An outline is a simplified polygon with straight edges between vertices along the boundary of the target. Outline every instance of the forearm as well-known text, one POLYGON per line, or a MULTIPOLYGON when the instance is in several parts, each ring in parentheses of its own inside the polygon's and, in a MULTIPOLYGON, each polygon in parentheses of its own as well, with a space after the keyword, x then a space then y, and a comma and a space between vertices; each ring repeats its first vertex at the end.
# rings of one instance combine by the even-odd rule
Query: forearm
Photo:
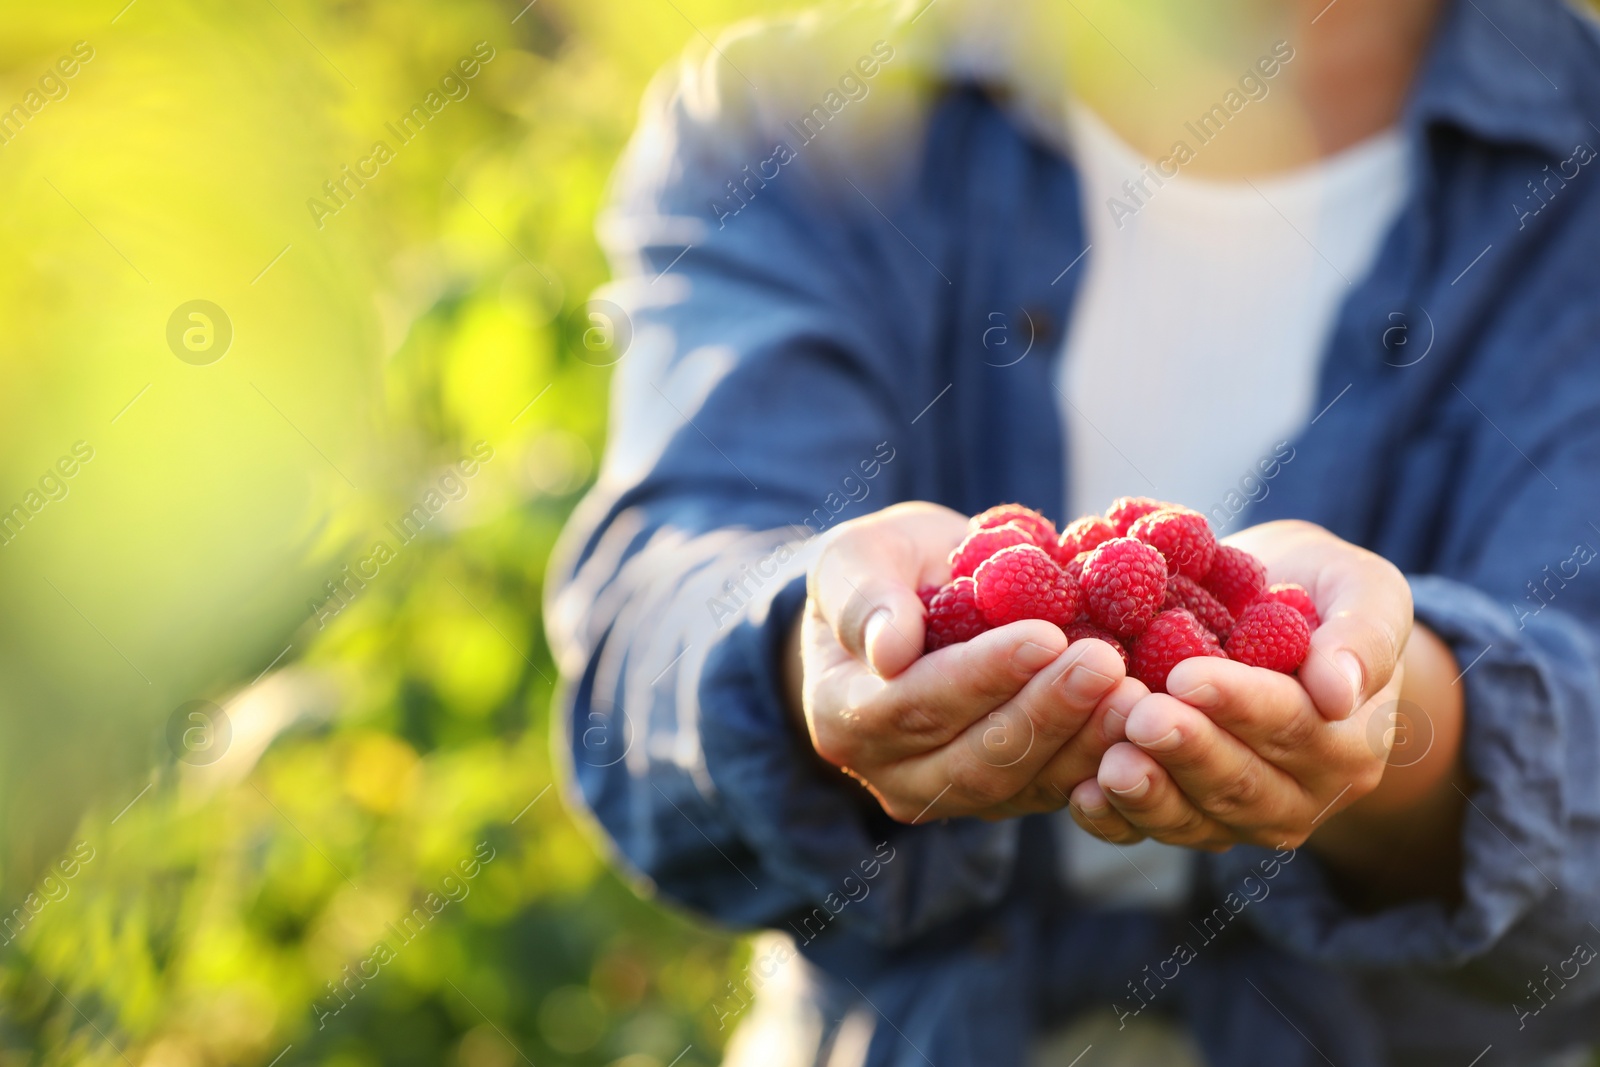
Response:
POLYGON ((1394 731, 1394 746, 1381 783, 1373 792, 1327 820, 1307 843, 1331 868, 1346 895, 1355 903, 1372 907, 1428 896, 1453 902, 1460 897, 1461 857, 1461 822, 1466 803, 1467 782, 1460 756, 1464 716, 1464 690, 1459 680, 1460 669, 1450 649, 1432 632, 1419 625, 1414 628, 1402 661, 1403 677, 1398 705, 1377 709, 1382 726, 1373 723, 1368 731, 1374 745, 1383 741, 1382 729, 1394 731))

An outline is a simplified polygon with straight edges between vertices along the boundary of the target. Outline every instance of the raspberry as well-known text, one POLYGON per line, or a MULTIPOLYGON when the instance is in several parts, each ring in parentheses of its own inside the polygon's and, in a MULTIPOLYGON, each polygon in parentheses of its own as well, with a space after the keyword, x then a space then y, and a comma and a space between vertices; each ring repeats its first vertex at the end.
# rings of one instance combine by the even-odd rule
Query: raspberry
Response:
POLYGON ((925 609, 930 608, 934 597, 941 591, 941 587, 934 585, 927 585, 919 588, 917 592, 920 600, 921 600, 925 609))
POLYGON ((1002 549, 1018 545, 1032 543, 1026 531, 1012 522, 1000 526, 975 530, 952 552, 949 558, 953 578, 972 577, 980 564, 1002 549))
POLYGON ((1165 693, 1167 678, 1172 668, 1185 659, 1197 657, 1225 656, 1215 637, 1188 611, 1178 608, 1163 611, 1153 619, 1133 644, 1131 651, 1131 674, 1155 693, 1165 693))
POLYGON ((1069 561, 1063 565, 1063 569, 1081 586, 1083 567, 1091 553, 1090 551, 1081 551, 1069 561))
POLYGON ((1157 549, 1131 538, 1118 538, 1104 543, 1093 551, 1083 565, 1082 586, 1089 620, 1121 637, 1131 637, 1140 633, 1159 609, 1165 597, 1167 573, 1166 561, 1157 549))
POLYGON ((1211 567, 1216 547, 1216 540, 1204 516, 1188 509, 1174 507, 1161 509, 1142 516, 1130 528, 1128 535, 1157 548, 1167 560, 1169 574, 1181 574, 1197 581, 1203 578, 1211 567))
POLYGON ((1292 583, 1279 583, 1269 587, 1256 602, 1276 601, 1293 607, 1304 616, 1311 631, 1320 627, 1320 617, 1314 604, 1308 593, 1302 586, 1292 583))
POLYGON ((1080 553, 1090 551, 1118 535, 1112 525, 1100 516, 1086 516, 1071 523, 1061 533, 1055 554, 1058 561, 1064 565, 1080 553))
POLYGON ((1112 646, 1122 658, 1126 669, 1131 666, 1128 652, 1122 641, 1113 634, 1088 622, 1080 621, 1067 626, 1063 630, 1069 644, 1085 639, 1098 639, 1112 646))
POLYGON ((1126 536, 1135 521, 1144 515, 1167 506, 1164 502, 1144 497, 1122 497, 1114 501, 1106 513, 1106 517, 1118 537, 1126 536))
POLYGON ((1239 662, 1284 673, 1291 673, 1297 669, 1310 650, 1310 628, 1304 616, 1293 606, 1272 599, 1250 606, 1238 618, 1226 646, 1228 656, 1239 662))
POLYGON ((1009 523, 1017 526, 1026 534, 1030 542, 1050 552, 1056 544, 1057 536, 1055 526, 1047 517, 1021 504, 1006 504, 988 509, 970 520, 969 529, 973 531, 996 528, 1009 523))
POLYGON ((970 640, 989 629, 977 604, 976 584, 971 577, 958 578, 938 590, 929 603, 925 631, 925 649, 929 652, 954 644, 970 640))
POLYGON ((1201 585, 1214 596, 1237 618, 1266 588, 1266 568, 1260 561, 1245 551, 1228 545, 1217 545, 1211 569, 1201 581, 1201 585))
POLYGON ((1031 543, 1003 549, 982 563, 975 576, 978 604, 987 623, 994 627, 1025 619, 1040 619, 1064 628, 1077 618, 1080 598, 1078 587, 1044 550, 1031 543))
POLYGON ((1234 621, 1232 614, 1210 593, 1193 580, 1181 574, 1176 574, 1168 579, 1163 609, 1181 608, 1188 611, 1207 629, 1221 641, 1225 641, 1233 627, 1234 621))

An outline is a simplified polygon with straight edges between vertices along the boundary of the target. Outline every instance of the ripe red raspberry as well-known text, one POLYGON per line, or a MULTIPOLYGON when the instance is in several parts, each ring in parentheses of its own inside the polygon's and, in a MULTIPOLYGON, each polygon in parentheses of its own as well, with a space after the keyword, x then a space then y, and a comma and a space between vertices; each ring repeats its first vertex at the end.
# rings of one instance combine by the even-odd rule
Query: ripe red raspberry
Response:
POLYGON ((1080 553, 1090 551, 1118 535, 1112 525, 1102 517, 1091 515, 1076 520, 1067 526, 1060 535, 1054 555, 1063 566, 1080 553))
POLYGON ((1314 630, 1320 626, 1320 618, 1314 603, 1306 590, 1300 585, 1293 583, 1279 583, 1270 586, 1256 602, 1274 601, 1294 607, 1305 617, 1310 629, 1314 630))
POLYGON ((977 604, 976 584, 971 577, 958 578, 938 590, 929 604, 925 626, 925 651, 931 652, 949 645, 970 640, 989 629, 977 604))
POLYGON ((1065 627, 1063 631, 1070 644, 1085 639, 1098 639, 1111 645, 1123 659, 1125 670, 1132 667, 1127 649, 1121 640, 1112 633, 1085 621, 1079 621, 1065 627))
POLYGON ((1212 594, 1237 618, 1266 588, 1266 567, 1251 554, 1232 546, 1217 545, 1211 569, 1201 581, 1201 585, 1212 594))
POLYGON ((1310 628, 1304 616, 1290 605, 1270 600, 1251 605, 1238 618, 1226 645, 1227 655, 1239 662, 1284 673, 1291 673, 1297 669, 1310 650, 1310 628))
POLYGON ((1220 641, 1225 641, 1233 627, 1234 621, 1232 614, 1210 593, 1193 580, 1181 574, 1168 578, 1163 610, 1181 608, 1189 612, 1220 641))
POLYGON ((1005 504, 988 509, 970 520, 969 529, 973 531, 999 527, 1008 523, 1016 525, 1027 535, 1030 542, 1049 552, 1056 544, 1057 536, 1055 526, 1047 517, 1021 504, 1005 504))
POLYGON ((949 558, 953 578, 972 577, 980 564, 1001 550, 1013 546, 1032 543, 1026 531, 1012 522, 996 527, 975 530, 952 552, 949 558))
POLYGON ((1164 502, 1145 497, 1121 497, 1114 501, 1106 513, 1106 517, 1118 537, 1126 536, 1135 521, 1144 515, 1167 506, 1164 502))
POLYGON ((1084 565, 1091 554, 1091 551, 1082 551, 1077 554, 1062 567, 1081 587, 1082 583, 1082 573, 1084 565))
POLYGON ((1165 597, 1167 573, 1166 561, 1157 549, 1131 538, 1118 538, 1104 543, 1093 551, 1083 565, 1082 586, 1089 620, 1123 638, 1139 634, 1159 609, 1165 597))
POLYGON ((1080 598, 1078 587, 1044 550, 1031 543, 1003 549, 981 564, 976 572, 977 601, 986 622, 993 628, 1024 619, 1040 619, 1064 628, 1077 618, 1080 598))
POLYGON ((1155 693, 1165 693, 1168 675, 1173 667, 1187 658, 1225 655, 1214 636, 1189 612, 1180 608, 1161 611, 1133 643, 1131 651, 1131 674, 1155 693))
POLYGON ((1157 548, 1167 560, 1169 574, 1181 574, 1197 581, 1205 577, 1211 567, 1217 542, 1205 516, 1188 509, 1172 507, 1160 509, 1140 517, 1131 527, 1128 535, 1157 548))
POLYGON ((919 598, 922 602, 925 610, 931 607, 933 598, 941 591, 941 587, 934 585, 928 585, 918 588, 918 594, 919 598))

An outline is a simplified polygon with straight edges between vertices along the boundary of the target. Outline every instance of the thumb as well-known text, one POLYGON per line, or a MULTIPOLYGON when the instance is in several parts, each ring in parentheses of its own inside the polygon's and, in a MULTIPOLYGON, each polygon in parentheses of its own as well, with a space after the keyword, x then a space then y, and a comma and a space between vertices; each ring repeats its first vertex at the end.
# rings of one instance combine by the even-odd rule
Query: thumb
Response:
POLYGON ((1412 605, 1408 583, 1396 568, 1375 556, 1368 555, 1332 578, 1333 593, 1321 626, 1311 635, 1312 652, 1300 669, 1300 680, 1326 719, 1337 721, 1347 718, 1389 684, 1403 651, 1412 626, 1412 605))
POLYGON ((933 580, 940 567, 949 572, 943 558, 965 529, 965 518, 941 508, 943 514, 919 515, 914 529, 908 530, 902 522, 876 521, 877 515, 840 527, 822 553, 810 577, 809 594, 842 646, 881 677, 896 676, 922 655, 924 643, 924 607, 916 591, 919 583, 933 580))
POLYGON ((814 585, 821 614, 834 631, 842 647, 881 677, 898 675, 922 654, 924 641, 923 602, 904 580, 846 564, 843 560, 833 560, 834 566, 819 566, 814 585))

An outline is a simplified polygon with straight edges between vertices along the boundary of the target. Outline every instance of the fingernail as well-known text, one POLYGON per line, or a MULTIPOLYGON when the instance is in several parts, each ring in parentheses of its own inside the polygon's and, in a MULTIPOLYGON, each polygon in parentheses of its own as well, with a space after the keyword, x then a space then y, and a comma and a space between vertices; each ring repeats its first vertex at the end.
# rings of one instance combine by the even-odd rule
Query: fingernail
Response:
POLYGON ((1110 814, 1110 808, 1104 805, 1097 803, 1093 805, 1079 805, 1080 809, 1085 816, 1092 819, 1100 819, 1110 814))
POLYGON ((870 661, 872 651, 876 646, 884 630, 890 623, 890 611, 886 608, 879 608, 870 615, 864 627, 863 638, 864 649, 870 661))
POLYGON ((1351 692, 1350 712, 1352 715, 1360 703, 1364 685, 1364 671, 1358 658, 1349 650, 1341 650, 1333 656, 1336 667, 1349 684, 1351 692))
POLYGON ((1169 752, 1179 747, 1182 743, 1182 736, 1178 728, 1174 727, 1164 736, 1155 740, 1147 742, 1134 741, 1143 749, 1160 752, 1169 752))
POLYGON ((885 688, 887 684, 882 678, 871 674, 864 674, 851 681, 847 688, 846 699, 847 706, 853 710, 857 710, 867 704, 885 688))
POLYGON ((1134 787, 1124 790, 1101 786, 1107 791, 1122 799, 1129 800, 1139 800, 1148 793, 1150 786, 1150 781, 1148 777, 1143 777, 1134 787))
POLYGON ((1077 702, 1086 703, 1097 700, 1107 692, 1114 684, 1113 679, 1079 663, 1069 668, 1063 677, 1062 684, 1068 696, 1077 702))
POLYGON ((1057 651, 1033 642, 1025 642, 1014 651, 1012 658, 1012 665, 1018 672, 1030 674, 1035 673, 1054 660, 1058 654, 1057 651))
POLYGON ((1197 708, 1208 708, 1213 707, 1220 703, 1220 693, 1216 687, 1209 683, 1203 683, 1186 691, 1180 692, 1171 692, 1171 695, 1197 708))

